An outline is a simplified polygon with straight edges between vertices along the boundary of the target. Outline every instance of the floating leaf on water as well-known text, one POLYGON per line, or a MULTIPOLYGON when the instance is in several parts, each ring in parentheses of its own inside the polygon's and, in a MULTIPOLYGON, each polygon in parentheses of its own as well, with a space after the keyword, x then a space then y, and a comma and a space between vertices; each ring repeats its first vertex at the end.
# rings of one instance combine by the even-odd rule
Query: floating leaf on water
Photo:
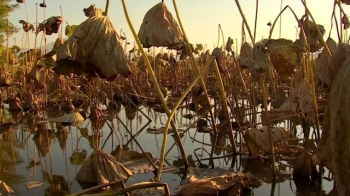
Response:
MULTIPOLYGON (((147 131, 147 133, 154 134, 163 134, 165 131, 165 127, 160 127, 162 128, 149 128, 145 131, 147 131)), ((173 133, 174 133, 173 129, 171 128, 168 129, 168 134, 173 133)), ((177 129, 177 130, 179 133, 184 132, 186 131, 183 129, 177 129)))
POLYGON ((275 69, 280 76, 284 77, 288 77, 295 73, 296 69, 296 67, 300 65, 300 60, 301 62, 300 55, 296 51, 293 46, 293 42, 291 40, 283 39, 279 39, 275 40, 271 39, 268 41, 267 48, 270 58, 270 59, 275 69))
POLYGON ((44 183, 36 181, 33 181, 29 182, 26 184, 28 190, 29 189, 30 189, 38 187, 43 185, 44 183))
POLYGON ((47 119, 46 121, 50 121, 55 122, 71 123, 77 125, 81 124, 85 119, 84 118, 80 113, 81 112, 72 112, 74 113, 70 113, 60 117, 52 118, 47 119))
POLYGON ((94 76, 96 74, 104 79, 112 79, 119 74, 121 74, 126 77, 130 75, 131 73, 127 64, 120 38, 113 26, 108 17, 104 16, 92 16, 81 24, 77 26, 73 34, 62 46, 57 49, 57 61, 58 65, 56 69, 64 65, 67 61, 71 61, 76 65, 78 69, 75 68, 71 70, 74 73, 78 72, 78 74, 82 73, 94 76))
POLYGON ((177 195, 182 196, 186 196, 201 195, 205 196, 226 195, 241 195, 243 188, 248 188, 250 184, 256 183, 257 185, 257 180, 252 177, 249 173, 245 174, 241 173, 234 173, 228 170, 218 168, 212 169, 199 168, 189 167, 187 171, 189 180, 188 178, 189 183, 185 185, 181 186, 177 194, 177 195))
POLYGON ((101 150, 95 150, 88 158, 83 165, 76 176, 76 180, 79 182, 87 182, 94 183, 103 184, 115 181, 125 181, 129 176, 133 175, 133 173, 116 160, 113 156, 101 150))
MULTIPOLYGON (((254 158, 259 158, 266 152, 270 152, 270 147, 268 130, 269 129, 265 126, 261 127, 255 128, 250 128, 246 131, 244 132, 247 144, 251 152, 251 156, 254 158)), ((271 127, 273 143, 276 144, 283 141, 288 139, 289 138, 294 137, 292 133, 289 129, 282 127, 273 127, 272 129, 271 127)))
MULTIPOLYGON (((151 196, 149 195, 156 196, 165 196, 166 194, 164 188, 165 187, 151 187, 152 188, 135 189, 137 190, 130 191, 130 195, 135 196, 151 196)), ((132 185, 132 186, 143 185, 152 184, 152 182, 140 182, 142 183, 137 183, 132 185)))
POLYGON ((139 31, 138 36, 144 48, 148 48, 153 46, 162 47, 168 47, 168 49, 180 49, 183 44, 183 36, 178 24, 163 2, 157 4, 148 11, 145 16, 142 23, 139 31))

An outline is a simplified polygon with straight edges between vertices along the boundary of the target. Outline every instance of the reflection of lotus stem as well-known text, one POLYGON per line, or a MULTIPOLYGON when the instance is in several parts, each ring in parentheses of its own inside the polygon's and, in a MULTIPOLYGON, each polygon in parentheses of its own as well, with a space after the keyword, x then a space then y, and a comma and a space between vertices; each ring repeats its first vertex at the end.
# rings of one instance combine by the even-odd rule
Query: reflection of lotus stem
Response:
MULTIPOLYGON (((123 122, 118 116, 116 116, 117 120, 121 123, 124 128, 129 134, 130 136, 135 142, 145 156, 146 158, 153 167, 156 172, 157 168, 151 159, 148 155, 143 149, 139 142, 137 140, 132 134, 132 133, 123 122)), ((118 144, 122 146, 122 143, 121 142, 118 144)), ((117 161, 120 161, 118 158, 117 161)), ((160 173, 159 171, 158 173, 160 173)), ((107 123, 107 120, 106 121, 107 123)), ((120 155, 121 157, 121 154, 120 155)))
POLYGON ((276 173, 275 158, 274 149, 274 145, 272 135, 272 131, 270 127, 270 122, 269 114, 267 106, 267 94, 264 82, 263 76, 260 73, 260 85, 262 89, 263 93, 263 104, 264 106, 265 114, 268 120, 266 123, 266 125, 268 129, 269 140, 270 146, 270 151, 272 158, 272 166, 273 178, 275 179, 277 175, 276 173))
MULTIPOLYGON (((187 38, 184 27, 183 27, 179 13, 177 7, 176 2, 177 1, 173 0, 173 4, 175 9, 176 14, 179 24, 180 27, 183 34, 183 36, 188 48, 192 63, 192 67, 193 65, 198 73, 199 73, 199 69, 197 63, 195 59, 192 51, 191 46, 187 38)), ((208 94, 208 93, 203 77, 201 77, 200 80, 200 84, 203 89, 203 91, 207 100, 207 103, 210 104, 210 100, 208 94)), ((211 110, 209 111, 212 122, 215 122, 215 118, 212 111, 211 110)), ((213 123, 213 127, 216 134, 217 132, 217 131, 215 123, 213 123)), ((190 73, 189 71, 186 73, 190 73)))
MULTIPOLYGON (((127 20, 129 27, 140 50, 146 66, 151 78, 154 85, 155 89, 167 115, 168 116, 170 116, 170 112, 165 100, 161 91, 153 70, 148 59, 148 58, 143 49, 139 39, 133 27, 129 17, 125 2, 126 1, 122 0, 123 7, 125 16, 127 20)), ((175 134, 175 138, 178 143, 182 156, 185 161, 185 166, 189 166, 187 159, 186 154, 182 145, 180 137, 174 122, 172 119, 171 124, 175 134)), ((164 139, 165 141, 167 138, 167 134, 164 139)), ((164 131, 167 132, 167 131, 168 130, 164 131)), ((158 171, 161 172, 161 170, 158 171)))
MULTIPOLYGON (((205 72, 208 67, 214 59, 214 56, 210 56, 206 64, 199 73, 193 80, 189 85, 186 90, 182 93, 181 97, 178 99, 173 108, 171 113, 168 117, 168 119, 165 128, 166 131, 164 131, 164 138, 167 138, 167 131, 169 128, 170 123, 177 109, 180 105, 182 101, 187 95, 191 90, 192 88, 202 76, 205 72)), ((159 171, 157 174, 157 178, 156 176, 157 181, 160 181, 161 173, 165 157, 166 139, 163 140, 163 141, 160 158, 159 171)))
POLYGON ((225 113, 226 120, 228 124, 229 130, 229 136, 232 147, 234 154, 236 154, 236 143, 234 139, 233 132, 232 124, 231 123, 230 116, 228 110, 228 106, 226 98, 226 95, 223 83, 219 69, 216 61, 214 61, 214 65, 216 76, 217 82, 219 86, 220 90, 221 99, 223 108, 225 113))

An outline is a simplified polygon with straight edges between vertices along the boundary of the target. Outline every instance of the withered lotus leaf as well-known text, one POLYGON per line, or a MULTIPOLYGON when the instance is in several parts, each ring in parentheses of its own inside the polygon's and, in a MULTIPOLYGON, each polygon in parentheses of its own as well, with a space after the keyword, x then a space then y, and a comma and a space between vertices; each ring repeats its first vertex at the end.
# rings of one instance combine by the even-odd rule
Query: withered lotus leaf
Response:
MULTIPOLYGON (((226 68, 225 65, 223 61, 223 57, 222 52, 220 48, 216 47, 213 51, 211 55, 214 56, 220 72, 223 73, 225 70, 226 72, 226 68)), ((211 67, 212 69, 214 65, 212 61, 211 67)))
MULTIPOLYGON (((261 126, 263 127, 254 128, 250 128, 246 131, 244 132, 245 136, 247 139, 247 144, 252 154, 250 155, 254 158, 259 158, 266 152, 270 152, 270 145, 269 140, 268 127, 266 126, 261 126)), ((273 127, 272 129, 271 127, 273 143, 276 144, 283 141, 288 139, 294 137, 292 133, 289 129, 282 127, 273 127)))
POLYGON ((325 111, 324 119, 324 123, 322 131, 322 135, 318 147, 317 154, 322 166, 327 167, 334 175, 337 183, 338 195, 349 195, 350 185, 349 181, 350 177, 349 162, 350 164, 350 148, 348 148, 350 137, 350 132, 348 128, 350 125, 350 90, 349 86, 350 78, 350 58, 347 58, 345 62, 342 65, 332 84, 329 95, 328 104, 325 111))
POLYGON ((130 176, 134 174, 130 170, 126 168, 120 163, 111 155, 101 150, 95 150, 88 158, 77 174, 76 179, 79 182, 89 182, 101 184, 108 183, 114 181, 124 181, 130 176))
POLYGON ((350 54, 350 45, 345 43, 339 43, 336 48, 329 62, 328 68, 330 72, 331 81, 329 82, 333 83, 332 82, 335 78, 337 76, 338 72, 343 64, 344 62, 350 54))
POLYGON ((341 0, 339 1, 347 5, 350 5, 350 0, 341 0))
POLYGON ((47 35, 51 35, 53 33, 57 33, 61 24, 63 20, 63 17, 59 16, 52 16, 43 22, 39 24, 39 26, 36 33, 37 34, 42 31, 47 35))
MULTIPOLYGON (((324 26, 317 24, 314 23, 314 22, 306 20, 304 17, 300 22, 304 30, 307 41, 309 43, 311 52, 315 52, 321 49, 323 45, 322 46, 321 39, 325 32, 325 30, 324 26), (317 31, 317 27, 320 31, 322 36, 319 36, 318 32, 317 31)), ((299 39, 303 41, 304 39, 303 31, 300 31, 299 35, 299 39)))
POLYGON ((121 74, 126 77, 131 73, 127 64, 123 48, 122 49, 120 38, 113 26, 108 17, 99 14, 96 16, 92 16, 75 28, 72 36, 61 46, 57 49, 57 61, 58 65, 55 70, 58 70, 60 66, 64 67, 68 60, 72 65, 77 67, 79 69, 71 69, 70 72, 77 74, 83 73, 94 76, 97 73, 102 79, 113 79, 116 75, 121 74))
POLYGON ((252 64, 253 61, 252 56, 252 49, 253 49, 251 45, 249 43, 245 42, 244 42, 242 46, 241 46, 239 58, 240 66, 241 68, 245 69, 252 64))
POLYGON ((260 41, 255 44, 252 50, 252 57, 253 61, 247 68, 248 71, 252 73, 263 73, 267 71, 269 66, 273 65, 272 64, 268 56, 268 52, 266 48, 268 42, 269 41, 265 39, 260 41))
POLYGON ((148 48, 153 46, 160 47, 167 47, 170 49, 174 49, 179 50, 183 45, 183 35, 176 21, 168 10, 165 4, 162 2, 157 4, 149 10, 146 14, 144 18, 138 34, 140 41, 143 45, 143 47, 148 48))
POLYGON ((280 76, 285 76, 289 77, 291 75, 296 71, 296 67, 301 64, 300 63, 300 57, 298 53, 294 50, 293 43, 291 40, 281 39, 274 40, 272 39, 268 41, 267 48, 270 58, 271 61, 275 69, 280 76))
POLYGON ((31 24, 23 20, 19 20, 19 23, 22 24, 22 27, 25 32, 29 32, 30 30, 33 31, 35 30, 33 24, 31 24))
MULTIPOLYGON (((295 113, 312 111, 314 107, 313 106, 313 98, 312 89, 310 83, 305 79, 301 79, 291 92, 291 93, 284 103, 280 106, 278 110, 281 111, 291 111, 295 113)), ((308 119, 308 118, 315 119, 315 115, 314 112, 309 112, 301 115, 305 118, 308 119)))
MULTIPOLYGON (((319 56, 316 61, 315 73, 315 77, 319 80, 320 83, 325 84, 329 86, 331 85, 333 78, 332 80, 332 75, 330 66, 331 66, 330 62, 333 57, 328 55, 326 49, 323 49, 323 50, 319 56)), ((331 53, 334 54, 336 50, 337 46, 337 44, 332 38, 328 38, 326 42, 327 45, 330 50, 331 53)))

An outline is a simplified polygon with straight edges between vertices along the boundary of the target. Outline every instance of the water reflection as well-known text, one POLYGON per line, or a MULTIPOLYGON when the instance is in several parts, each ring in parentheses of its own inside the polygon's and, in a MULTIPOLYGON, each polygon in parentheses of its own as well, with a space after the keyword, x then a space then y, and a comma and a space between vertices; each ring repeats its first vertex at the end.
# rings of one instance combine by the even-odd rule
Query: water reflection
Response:
MULTIPOLYGON (((9 112, 5 109, 0 109, 0 179, 14 189, 17 195, 62 195, 77 192, 86 187, 75 180, 76 176, 88 157, 93 153, 94 149, 101 149, 110 153, 120 145, 126 150, 140 151, 150 152, 158 159, 163 135, 146 133, 147 128, 159 128, 164 126, 167 119, 163 111, 158 112, 148 107, 140 105, 144 115, 134 106, 123 106, 119 105, 118 110, 103 110, 105 118, 88 118, 78 127, 69 124, 65 126, 60 123, 39 123, 42 119, 60 116, 64 113, 57 112, 37 113, 9 112), (45 183, 44 185, 33 189, 26 189, 25 184, 34 180, 45 183), (149 117, 153 121, 147 121, 149 117), (116 130, 111 133, 111 129, 116 130)), ((251 194, 258 195, 265 195, 265 189, 274 190, 275 195, 337 195, 333 189, 333 181, 329 182, 325 180, 313 186, 301 186, 294 183, 290 174, 279 175, 275 181, 272 178, 270 162, 267 160, 263 161, 251 160, 245 155, 234 157, 226 134, 213 135, 207 132, 203 133, 197 132, 195 126, 198 117, 184 118, 185 114, 192 114, 192 112, 185 109, 179 109, 175 115, 175 121, 179 129, 188 130, 182 134, 182 139, 186 152, 187 158, 191 166, 206 167, 217 167, 252 173, 267 185, 258 188, 254 188, 251 194)), ((184 168, 184 164, 178 146, 174 145, 170 148, 175 141, 173 137, 169 137, 168 146, 167 165, 184 168)), ((173 174, 167 174, 163 176, 163 180, 168 183, 174 195, 186 172, 183 168, 180 172, 173 174)), ((154 177, 154 174, 137 174, 128 179, 127 183, 135 183, 141 181, 146 181, 154 177)), ((290 171, 290 166, 284 162, 277 167, 284 171, 290 171)))

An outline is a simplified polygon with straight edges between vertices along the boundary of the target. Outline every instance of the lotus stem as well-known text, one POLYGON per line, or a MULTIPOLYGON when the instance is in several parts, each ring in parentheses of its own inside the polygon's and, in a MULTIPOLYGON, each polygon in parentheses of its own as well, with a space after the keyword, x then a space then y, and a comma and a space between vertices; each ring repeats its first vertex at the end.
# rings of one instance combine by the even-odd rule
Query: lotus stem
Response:
MULTIPOLYGON (((185 29, 184 28, 182 24, 178 9, 177 10, 176 0, 173 0, 173 3, 176 14, 179 24, 180 27, 184 37, 184 39, 186 43, 189 50, 190 55, 191 59, 191 61, 197 72, 198 74, 199 72, 199 70, 198 65, 193 54, 190 44, 186 35, 185 29)), ((203 91, 207 99, 207 101, 210 105, 210 102, 207 89, 204 80, 202 76, 200 79, 200 84, 203 89, 203 91)), ((215 122, 215 118, 212 111, 211 110, 209 111, 211 119, 213 123, 213 127, 216 134, 217 132, 216 126, 214 122, 215 122)))
POLYGON ((307 43, 307 39, 305 35, 305 30, 302 25, 296 14, 293 9, 289 6, 285 6, 282 10, 278 15, 274 21, 270 29, 269 38, 270 39, 271 39, 273 31, 278 20, 282 15, 283 12, 288 8, 292 13, 294 17, 301 29, 303 37, 303 41, 304 39, 305 43, 307 43))
MULTIPOLYGON (((125 2, 126 1, 122 0, 123 7, 125 16, 127 20, 130 30, 131 30, 135 40, 141 53, 151 79, 159 98, 168 117, 170 116, 170 111, 164 98, 159 85, 156 78, 147 56, 143 49, 139 39, 134 29, 130 19, 128 13, 125 2)), ((176 142, 177 140, 180 150, 181 154, 186 166, 189 166, 188 160, 182 144, 181 139, 178 132, 174 122, 172 119, 171 125, 174 131, 176 142)), ((165 130, 166 133, 169 130, 165 130)))
POLYGON ((228 122, 229 132, 229 136, 232 147, 233 153, 236 154, 236 143, 234 139, 233 132, 232 124, 231 123, 230 116, 228 111, 228 107, 226 95, 223 83, 220 72, 218 66, 217 62, 215 61, 214 60, 214 65, 216 76, 217 82, 219 86, 220 89, 221 99, 224 111, 226 118, 227 124, 228 122))
POLYGON ((104 15, 107 16, 108 15, 108 11, 110 2, 110 0, 106 0, 106 3, 104 15))
MULTIPOLYGON (((116 116, 117 120, 122 124, 125 129, 129 134, 130 136, 135 142, 145 156, 146 158, 150 163, 154 169, 155 170, 157 170, 157 168, 151 159, 146 153, 143 149, 139 142, 137 140, 132 134, 131 132, 124 123, 118 116, 116 116)), ((106 119, 105 119, 107 123, 108 123, 106 119)))
POLYGON ((270 127, 270 119, 267 105, 267 93, 264 82, 263 75, 260 75, 260 83, 263 93, 263 102, 264 106, 265 114, 268 120, 266 123, 266 125, 268 129, 269 140, 270 146, 270 150, 272 161, 271 159, 272 164, 272 168, 273 176, 274 180, 277 176, 276 171, 275 161, 274 146, 272 135, 273 137, 272 131, 270 127))
POLYGON ((259 0, 256 0, 256 8, 255 17, 254 32, 254 40, 256 40, 256 34, 257 28, 258 14, 259 0))
MULTIPOLYGON (((280 20, 279 33, 279 38, 281 38, 282 26, 282 15, 280 16, 280 20)), ((280 8, 280 12, 282 10, 283 2, 283 0, 281 0, 280 8)))
POLYGON ((238 0, 235 0, 235 1, 240 13, 243 20, 243 22, 247 29, 253 45, 254 43, 255 45, 255 40, 252 34, 251 30, 245 17, 241 8, 240 4, 238 0))
POLYGON ((189 85, 186 90, 182 93, 181 97, 177 100, 172 111, 168 117, 167 124, 166 122, 165 129, 166 131, 164 131, 163 136, 164 137, 161 152, 159 166, 159 172, 158 172, 156 177, 156 181, 160 181, 161 176, 161 172, 163 167, 165 156, 165 152, 167 140, 167 130, 169 129, 169 126, 172 119, 177 109, 180 105, 182 101, 187 95, 191 90, 192 88, 202 76, 203 75, 210 64, 214 59, 214 58, 215 57, 211 56, 206 63, 206 64, 199 73, 189 85))

